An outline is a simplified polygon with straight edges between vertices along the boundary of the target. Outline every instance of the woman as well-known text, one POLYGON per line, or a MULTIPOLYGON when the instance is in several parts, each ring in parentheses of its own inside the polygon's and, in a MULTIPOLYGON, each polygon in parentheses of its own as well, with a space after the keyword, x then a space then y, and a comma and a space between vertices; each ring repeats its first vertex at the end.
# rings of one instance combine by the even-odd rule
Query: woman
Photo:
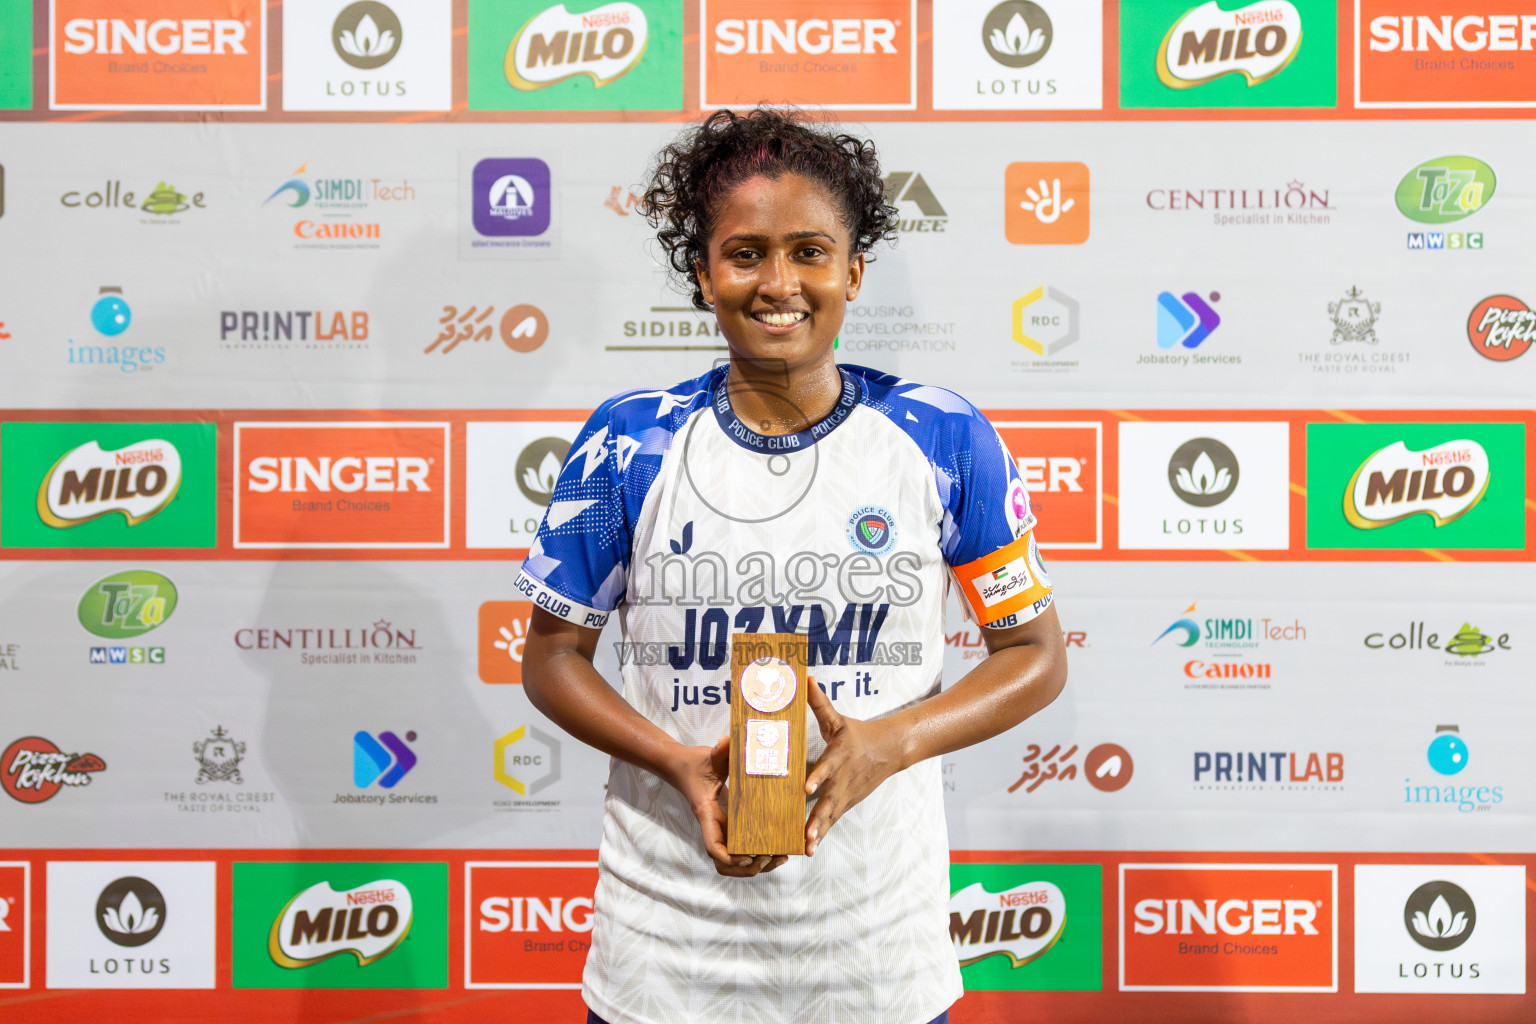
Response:
POLYGON ((885 201, 873 144, 815 128, 793 113, 719 111, 660 153, 644 202, 674 269, 692 284, 694 305, 713 312, 730 349, 730 364, 664 391, 626 392, 602 404, 580 432, 516 586, 537 603, 524 653, 524 686, 534 706, 575 737, 612 755, 594 926, 583 991, 594 1020, 617 1024, 911 1023, 942 1021, 963 987, 947 929, 948 853, 938 756, 999 734, 1050 704, 1065 684, 1065 655, 1024 487, 994 428, 958 395, 833 360, 847 303, 858 296, 870 246, 890 236, 896 213, 885 201), (807 688, 821 737, 810 737, 805 858, 730 856, 721 799, 729 763, 729 633, 807 632, 816 685, 807 688), (941 694, 945 586, 953 582, 982 625, 990 656, 941 694), (591 665, 603 624, 619 610, 623 697, 591 665))

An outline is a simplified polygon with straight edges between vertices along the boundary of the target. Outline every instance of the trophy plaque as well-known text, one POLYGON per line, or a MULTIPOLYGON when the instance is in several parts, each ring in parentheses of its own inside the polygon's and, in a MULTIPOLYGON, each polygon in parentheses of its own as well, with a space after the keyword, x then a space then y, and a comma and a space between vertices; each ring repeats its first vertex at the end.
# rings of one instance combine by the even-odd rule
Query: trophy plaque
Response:
POLYGON ((731 739, 727 818, 727 851, 733 855, 799 855, 804 853, 805 806, 807 686, 815 684, 806 676, 807 636, 796 634, 734 633, 731 645, 731 739))

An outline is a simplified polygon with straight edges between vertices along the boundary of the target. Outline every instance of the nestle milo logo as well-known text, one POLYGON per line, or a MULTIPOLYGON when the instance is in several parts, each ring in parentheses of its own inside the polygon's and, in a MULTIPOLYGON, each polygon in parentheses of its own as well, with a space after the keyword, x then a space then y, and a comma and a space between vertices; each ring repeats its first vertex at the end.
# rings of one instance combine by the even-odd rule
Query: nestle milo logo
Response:
POLYGON ((72 527, 115 512, 120 513, 131 527, 162 511, 175 496, 182 479, 181 455, 170 441, 149 438, 109 452, 93 440, 69 450, 46 473, 37 494, 37 512, 42 521, 55 528, 72 527))
POLYGON ((175 585, 163 575, 147 570, 131 570, 109 576, 92 585, 81 598, 77 610, 79 622, 86 630, 100 637, 115 639, 135 637, 151 631, 167 620, 176 608, 178 595, 175 585))
POLYGON ((1455 520, 1475 507, 1487 490, 1490 468, 1488 453, 1479 442, 1460 438, 1416 452, 1400 441, 1379 450, 1365 460, 1347 486, 1344 501, 1345 518, 1357 528, 1372 529, 1386 526, 1418 513, 1428 515, 1437 527, 1455 520))
POLYGON ((1492 199, 1496 186, 1496 177, 1491 167, 1481 160, 1466 156, 1447 156, 1427 161, 1413 168, 1401 180, 1395 192, 1396 206, 1406 216, 1421 223, 1441 224, 1460 220, 1478 211, 1492 199))
POLYGON ((517 33, 506 52, 504 67, 507 82, 519 90, 537 90, 579 75, 589 76, 597 88, 607 85, 634 68, 646 51, 649 38, 646 14, 633 2, 610 3, 579 14, 568 11, 564 4, 549 7, 528 21, 517 33))
POLYGON ((982 882, 976 882, 954 893, 949 900, 950 933, 960 964, 966 966, 992 956, 1003 956, 1016 968, 1041 956, 1060 939, 1066 920, 1066 900, 1060 888, 1051 882, 1031 881, 997 892, 988 891, 982 882))

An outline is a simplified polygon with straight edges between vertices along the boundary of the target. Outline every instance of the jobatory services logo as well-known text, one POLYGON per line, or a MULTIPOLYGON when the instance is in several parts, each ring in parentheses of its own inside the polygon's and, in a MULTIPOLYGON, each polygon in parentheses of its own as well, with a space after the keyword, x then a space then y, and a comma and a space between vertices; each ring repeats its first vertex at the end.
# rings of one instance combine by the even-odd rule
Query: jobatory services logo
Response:
POLYGON ((222 310, 219 314, 219 346, 228 351, 271 350, 297 350, 320 351, 361 350, 369 347, 370 315, 366 310, 309 309, 289 310, 222 310))
POLYGON ((496 305, 470 306, 461 312, 459 306, 445 305, 437 322, 440 328, 435 338, 423 350, 424 354, 449 354, 466 342, 484 342, 492 340, 493 334, 505 348, 518 353, 532 352, 542 346, 549 336, 548 318, 539 307, 525 303, 510 305, 496 318, 496 305))
POLYGON ((1492 782, 1480 772, 1466 777, 1462 774, 1472 762, 1471 748, 1461 735, 1459 725, 1437 725, 1424 754, 1426 764, 1440 779, 1428 778, 1422 783, 1416 782, 1411 775, 1403 781, 1403 803, 1439 809, 1454 810, 1463 814, 1492 812, 1505 801, 1507 787, 1501 782, 1492 782), (1454 777, 1456 782, 1445 781, 1454 777))
POLYGON ((1362 864, 1355 866, 1355 992, 1474 993, 1526 993, 1525 868, 1519 865, 1474 865, 1466 863, 1433 865, 1403 864, 1362 864))
POLYGON ((1330 0, 1265 0, 1239 5, 1227 0, 1212 0, 1192 6, 1188 0, 1142 0, 1122 7, 1120 22, 1120 106, 1128 108, 1222 108, 1329 107, 1336 106, 1336 9, 1330 0))
POLYGON ((288 110, 347 110, 351 111, 448 110, 451 104, 451 11, 432 0, 315 0, 283 9, 283 107, 288 110))
POLYGON ((66 753, 50 740, 42 737, 30 736, 12 741, 0 755, 0 785, 10 797, 22 803, 35 804, 50 800, 64 788, 82 788, 91 784, 95 773, 106 770, 107 766, 102 758, 92 753, 66 753))
POLYGON ((1024 766, 1020 777, 1006 788, 1009 793, 1033 794, 1051 781, 1066 783, 1079 777, 1079 763, 1082 769, 1081 778, 1100 792, 1117 792, 1129 783, 1134 773, 1134 762, 1128 750, 1116 743, 1099 743, 1083 753, 1078 743, 1054 743, 1047 749, 1043 744, 1029 743, 1021 759, 1024 766))
POLYGON ((534 725, 521 725, 497 739, 493 745, 493 778, 523 800, 496 800, 493 805, 498 810, 552 810, 558 807, 558 801, 525 799, 538 796, 559 782, 561 775, 561 745, 559 740, 534 725))
POLYGON ((1099 991, 1102 986, 1102 868, 1096 864, 950 864, 949 930, 967 991, 1099 991))
POLYGON ((238 548, 441 548, 449 546, 449 424, 421 422, 238 422, 234 424, 236 475, 234 506, 234 545, 238 548))
POLYGON ((522 680, 522 662, 525 642, 529 633, 533 604, 526 601, 489 601, 481 604, 478 616, 478 674, 482 682, 490 684, 520 684, 522 680))
POLYGON ((0 424, 0 446, 6 454, 5 472, 0 477, 0 546, 22 548, 212 548, 215 544, 215 452, 217 427, 210 423, 141 423, 119 422, 69 423, 28 422, 0 424))
POLYGON ((394 863, 236 863, 233 867, 233 986, 239 988, 425 989, 447 986, 447 864, 409 861, 394 863))
POLYGON ((578 987, 590 942, 598 867, 594 861, 466 862, 465 887, 469 913, 464 917, 465 988, 568 989, 578 987))
POLYGON ((353 782, 358 789, 366 789, 376 784, 379 788, 392 789, 417 765, 418 757, 408 744, 416 742, 417 734, 413 731, 406 731, 403 739, 393 731, 385 730, 376 735, 360 729, 353 737, 353 782))
POLYGON ((1524 546, 1525 431, 1523 423, 1397 423, 1307 424, 1307 547, 1324 549, 1353 548, 1520 548, 1524 546))
POLYGON ((213 989, 215 981, 216 865, 210 861, 146 861, 142 862, 50 861, 47 866, 47 978, 50 989, 103 988, 213 989))
POLYGON ((1477 353, 1487 359, 1498 362, 1510 361, 1519 358, 1536 342, 1536 313, 1521 300, 1509 295, 1495 295, 1484 299, 1473 308, 1467 322, 1468 340, 1477 353))
MULTIPOLYGON (((281 217, 291 225, 285 231, 285 245, 295 250, 374 250, 382 248, 391 237, 381 216, 417 199, 416 189, 409 180, 354 176, 323 176, 310 172, 307 160, 281 180, 260 205, 273 211, 273 219, 281 217)), ((314 333, 320 333, 320 320, 313 321, 314 333)), ((337 330, 332 322, 330 334, 334 336, 337 330)))
POLYGON ((470 422, 466 428, 466 547, 480 549, 526 549, 532 545, 568 453, 582 425, 574 421, 512 421, 504 422, 470 422))
MULTIPOLYGON (((1160 350, 1197 349, 1221 324, 1221 318, 1212 305, 1220 300, 1220 293, 1213 292, 1204 298, 1195 292, 1186 292, 1180 297, 1169 291, 1162 291, 1157 298, 1156 342, 1160 350)), ((1138 356, 1138 362, 1173 362, 1177 365, 1185 365, 1191 358, 1180 354, 1165 357, 1138 356)), ((1240 362, 1240 355, 1226 358, 1232 362, 1240 362)), ((1207 357, 1203 357, 1201 361, 1212 361, 1207 357)))
POLYGON ((31 911, 30 896, 31 862, 0 862, 0 989, 15 988, 30 987, 31 911))
POLYGON ((1099 549, 1103 541, 1102 423, 1093 422, 1047 421, 1015 421, 998 417, 994 424, 1004 445, 1013 458, 1033 510, 1043 524, 1038 543, 1042 549, 1099 549))
POLYGON ((1100 109, 1102 105, 1102 10, 1095 5, 1064 3, 1059 0, 950 0, 933 23, 933 107, 942 110, 1100 109))
POLYGON ((1536 106, 1536 101, 1527 85, 1536 73, 1536 17, 1525 5, 1508 1, 1477 5, 1451 0, 1419 4, 1403 0, 1355 0, 1355 106, 1363 108, 1508 108, 1536 106))
POLYGON ((1004 224, 1006 239, 1013 244, 1082 244, 1088 240, 1090 227, 1090 181, 1088 165, 1078 162, 1015 162, 1006 166, 1004 185, 1004 224))
POLYGON ((1212 991, 1333 992, 1338 990, 1337 941, 1337 866, 1329 864, 1122 864, 1120 868, 1120 991, 1212 991))
POLYGON ((831 109, 916 109, 917 3, 913 0, 845 0, 832 11, 814 0, 780 0, 769 10, 753 0, 700 0, 700 22, 702 33, 700 106, 706 108, 750 106, 760 102, 816 106, 831 109))
POLYGON ((52 0, 49 57, 50 108, 55 109, 162 110, 263 110, 266 105, 266 4, 257 0, 52 0))

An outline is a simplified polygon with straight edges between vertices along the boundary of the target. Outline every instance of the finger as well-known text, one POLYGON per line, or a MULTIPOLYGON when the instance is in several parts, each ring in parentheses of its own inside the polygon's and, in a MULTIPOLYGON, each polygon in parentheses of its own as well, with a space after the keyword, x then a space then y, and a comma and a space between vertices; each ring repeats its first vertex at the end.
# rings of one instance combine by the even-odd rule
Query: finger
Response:
POLYGON ((842 718, 833 706, 831 700, 819 685, 812 683, 808 686, 807 695, 808 703, 817 720, 823 738, 828 739, 842 728, 842 718))
POLYGON ((700 823, 706 851, 718 868, 743 866, 751 862, 751 858, 739 855, 733 856, 727 851, 724 832, 725 818, 724 813, 715 802, 701 807, 695 807, 694 811, 700 823))
POLYGON ((710 756, 712 770, 719 779, 724 780, 729 777, 730 736, 726 735, 719 738, 711 749, 710 756))
POLYGON ((844 758, 841 752, 836 748, 829 746, 817 760, 808 773, 805 786, 806 795, 814 795, 819 792, 826 780, 834 775, 839 766, 843 763, 844 758))
POLYGON ((841 815, 843 808, 841 799, 829 792, 816 802, 808 819, 806 829, 806 856, 813 856, 818 846, 841 815))
POLYGON ((771 872, 789 861, 787 856, 779 855, 772 858, 768 864, 763 868, 762 873, 765 874, 771 872))

